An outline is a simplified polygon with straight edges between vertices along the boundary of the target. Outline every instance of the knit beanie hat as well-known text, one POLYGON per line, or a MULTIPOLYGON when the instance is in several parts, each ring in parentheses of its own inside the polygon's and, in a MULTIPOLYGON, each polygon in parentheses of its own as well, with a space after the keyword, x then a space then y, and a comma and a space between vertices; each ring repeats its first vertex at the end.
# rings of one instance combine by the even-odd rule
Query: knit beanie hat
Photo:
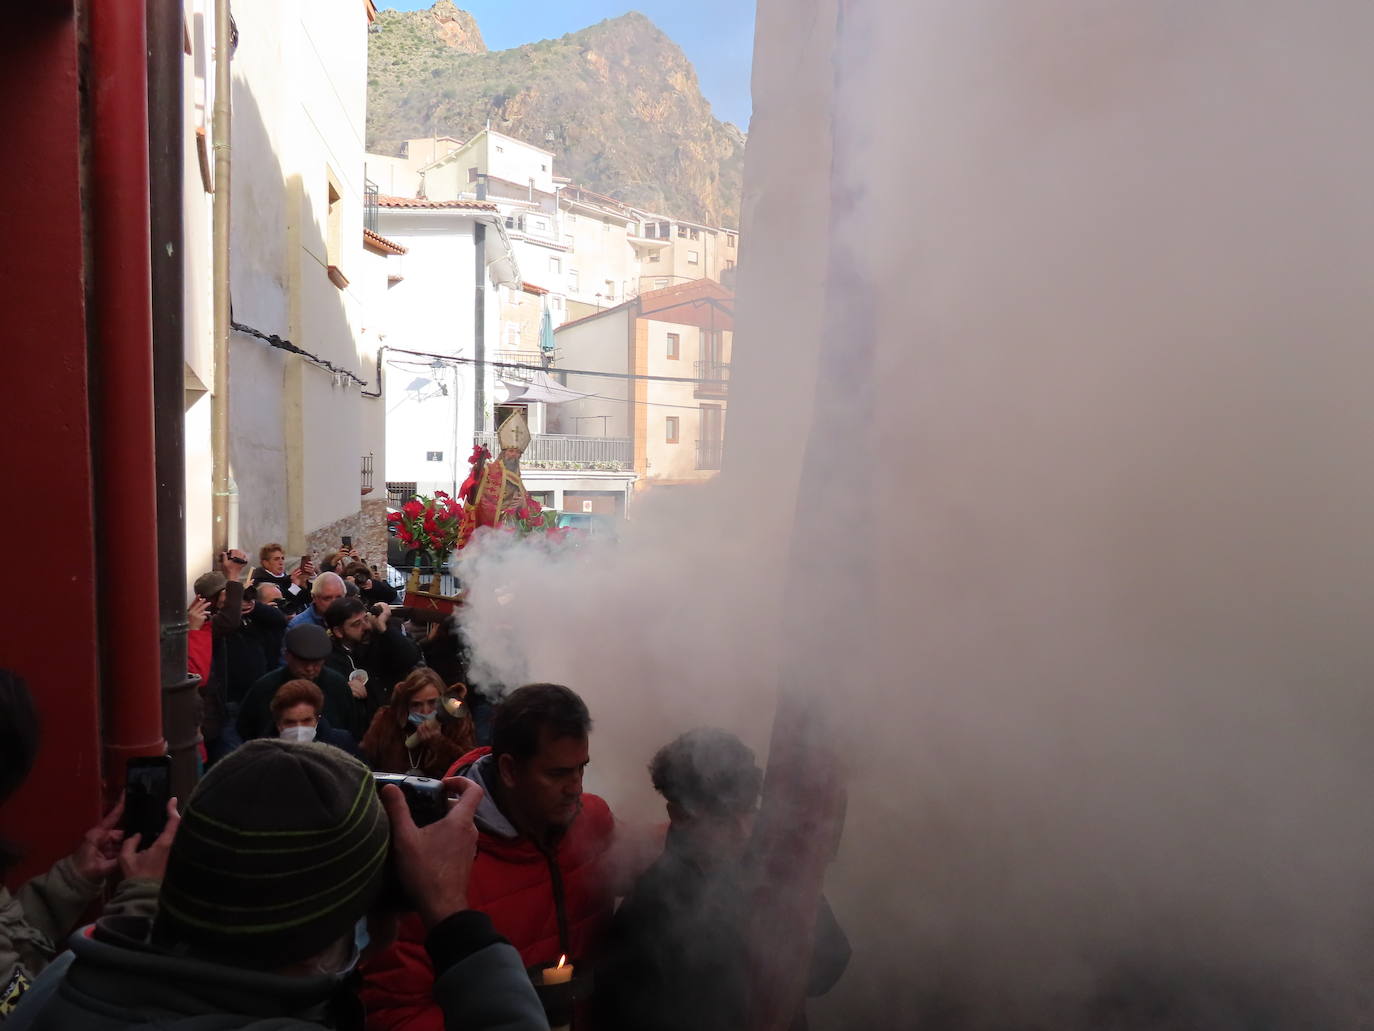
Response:
POLYGON ((242 966, 269 969, 312 957, 345 935, 369 909, 383 886, 391 830, 370 772, 361 762, 328 745, 256 738, 213 765, 191 796, 172 846, 160 895, 154 938, 156 943, 242 966))

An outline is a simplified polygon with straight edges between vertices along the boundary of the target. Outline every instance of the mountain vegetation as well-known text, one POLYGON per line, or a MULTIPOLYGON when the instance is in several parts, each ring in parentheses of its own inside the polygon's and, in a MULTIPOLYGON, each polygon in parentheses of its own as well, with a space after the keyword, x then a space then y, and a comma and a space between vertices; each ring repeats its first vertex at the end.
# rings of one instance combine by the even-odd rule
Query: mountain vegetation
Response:
POLYGON ((646 17, 634 12, 565 36, 504 51, 488 51, 474 17, 445 0, 425 12, 382 11, 372 29, 369 48, 368 147, 373 153, 399 153, 404 139, 443 135, 466 139, 486 126, 555 152, 555 172, 590 189, 655 212, 716 225, 738 226, 745 136, 736 126, 716 120, 701 92, 694 68, 681 49, 646 17))

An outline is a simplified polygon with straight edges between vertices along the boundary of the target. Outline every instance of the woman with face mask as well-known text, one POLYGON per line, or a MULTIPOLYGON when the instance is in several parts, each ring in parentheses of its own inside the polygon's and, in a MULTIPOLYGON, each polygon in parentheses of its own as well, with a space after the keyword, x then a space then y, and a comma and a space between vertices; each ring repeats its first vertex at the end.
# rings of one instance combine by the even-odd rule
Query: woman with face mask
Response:
POLYGON ((273 697, 270 707, 277 735, 282 740, 300 743, 315 741, 336 747, 356 756, 358 751, 355 739, 346 731, 332 727, 322 715, 324 703, 322 690, 313 681, 299 679, 288 681, 280 687, 273 697))
POLYGON ((447 686, 434 670, 423 667, 415 670, 395 687, 389 707, 377 711, 362 743, 362 755, 375 772, 408 774, 440 779, 454 762, 474 746, 474 727, 462 699, 466 696, 466 685, 447 686))

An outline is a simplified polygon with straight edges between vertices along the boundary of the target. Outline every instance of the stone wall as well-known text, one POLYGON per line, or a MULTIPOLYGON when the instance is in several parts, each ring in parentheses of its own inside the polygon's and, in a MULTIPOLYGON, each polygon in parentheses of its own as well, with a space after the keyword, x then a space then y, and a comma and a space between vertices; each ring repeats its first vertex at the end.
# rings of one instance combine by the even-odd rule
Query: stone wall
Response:
POLYGON ((380 498, 363 500, 360 511, 311 532, 308 539, 310 553, 317 566, 325 555, 339 547, 343 536, 348 535, 353 538, 353 547, 381 573, 386 560, 386 498, 383 494, 380 498))

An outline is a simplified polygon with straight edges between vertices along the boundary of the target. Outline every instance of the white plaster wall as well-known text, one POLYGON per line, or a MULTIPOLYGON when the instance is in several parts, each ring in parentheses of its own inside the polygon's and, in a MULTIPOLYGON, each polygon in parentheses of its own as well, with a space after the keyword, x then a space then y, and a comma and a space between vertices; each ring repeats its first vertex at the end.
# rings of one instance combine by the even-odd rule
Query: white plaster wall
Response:
MULTIPOLYGON (((368 380, 373 348, 361 339, 364 265, 362 242, 363 131, 365 112, 366 17, 364 10, 313 0, 283 6, 263 0, 243 0, 234 9, 240 40, 233 60, 234 104, 231 282, 235 319, 276 335, 368 380), (341 195, 337 264, 351 283, 342 291, 327 279, 328 185, 331 173, 341 195)), ((250 548, 265 538, 287 538, 286 415, 282 391, 286 363, 300 361, 249 336, 231 337, 230 464, 239 492, 239 545, 250 548)), ((364 415, 358 386, 338 384, 327 371, 307 362, 302 369, 304 526, 295 529, 307 533, 358 511, 364 415)))
MULTIPOLYGON (((460 213, 419 213, 382 209, 379 224, 382 235, 408 248, 404 268, 405 279, 387 291, 387 346, 469 358, 475 357, 474 342, 475 252, 472 216, 460 213)), ((479 369, 470 365, 452 365, 433 370, 426 359, 390 353, 385 364, 386 470, 389 481, 417 481, 422 491, 451 490, 456 471, 459 483, 466 478, 466 460, 471 450, 474 427, 474 392, 479 369), (421 376, 445 385, 449 394, 439 396, 433 387, 412 393, 404 387, 421 376), (445 461, 436 464, 425 459, 428 451, 443 451, 445 461), (421 394, 435 395, 419 401, 421 394)), ((489 347, 499 320, 499 300, 495 289, 488 287, 489 347)))
MULTIPOLYGON (((629 421, 628 384, 626 380, 570 374, 566 374, 566 386, 571 390, 602 396, 559 404, 551 415, 559 433, 628 438, 632 436, 632 426, 629 421)), ((628 338, 630 313, 626 310, 610 313, 557 329, 555 334, 560 367, 624 374, 629 370, 628 338)))
POLYGON ((565 268, 568 298, 591 306, 600 303, 602 307, 611 307, 624 301, 626 284, 634 288, 638 281, 638 270, 628 238, 626 225, 612 217, 598 217, 583 210, 570 211, 565 204, 561 213, 561 232, 573 239, 572 252, 568 254, 565 268), (606 293, 605 280, 614 282, 615 299, 597 298, 596 293, 606 293), (577 285, 574 289, 570 269, 578 270, 577 285))

